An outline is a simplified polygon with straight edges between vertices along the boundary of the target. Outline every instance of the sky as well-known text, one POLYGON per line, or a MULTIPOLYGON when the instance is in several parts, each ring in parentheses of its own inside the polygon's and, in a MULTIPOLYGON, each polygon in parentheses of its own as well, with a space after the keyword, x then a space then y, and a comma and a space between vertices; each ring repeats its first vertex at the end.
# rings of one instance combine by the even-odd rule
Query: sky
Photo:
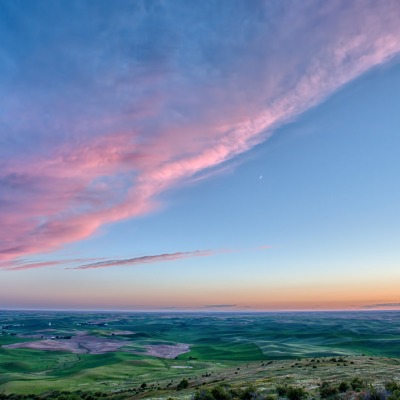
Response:
POLYGON ((233 311, 400 309, 400 112, 400 3, 396 0, 270 1, 104 0, 93 1, 5 0, 0 2, 0 309, 184 310, 233 311))

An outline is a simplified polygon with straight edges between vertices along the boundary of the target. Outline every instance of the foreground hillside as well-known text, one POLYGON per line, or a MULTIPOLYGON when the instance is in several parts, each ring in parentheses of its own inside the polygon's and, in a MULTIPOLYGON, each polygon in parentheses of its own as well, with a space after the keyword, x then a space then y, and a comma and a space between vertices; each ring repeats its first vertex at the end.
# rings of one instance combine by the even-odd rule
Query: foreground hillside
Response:
POLYGON ((126 399, 147 398, 168 399, 172 398, 206 400, 227 400, 235 398, 244 400, 261 399, 273 400, 279 398, 293 400, 300 400, 306 397, 316 399, 332 398, 374 400, 400 400, 400 375, 400 359, 362 356, 355 357, 345 356, 342 357, 322 357, 293 360, 279 360, 264 362, 237 363, 234 367, 221 368, 216 365, 201 374, 193 370, 183 369, 174 369, 168 379, 159 379, 156 370, 142 381, 132 379, 132 382, 123 381, 110 387, 105 376, 100 380, 94 380, 92 387, 87 385, 73 387, 69 385, 67 392, 61 388, 30 395, 29 385, 16 386, 11 383, 3 385, 3 394, 0 399, 47 399, 72 400, 101 398, 118 400, 126 399))

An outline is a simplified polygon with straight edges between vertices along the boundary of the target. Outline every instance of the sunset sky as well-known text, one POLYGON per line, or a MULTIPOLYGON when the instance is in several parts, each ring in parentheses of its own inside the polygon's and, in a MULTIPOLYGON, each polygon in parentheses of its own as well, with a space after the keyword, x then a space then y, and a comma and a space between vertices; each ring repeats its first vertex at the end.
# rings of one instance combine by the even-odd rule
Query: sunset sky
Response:
POLYGON ((105 1, 1 0, 0 5, 0 309, 208 310, 213 311, 372 309, 400 309, 400 2, 396 0, 305 0, 105 1))

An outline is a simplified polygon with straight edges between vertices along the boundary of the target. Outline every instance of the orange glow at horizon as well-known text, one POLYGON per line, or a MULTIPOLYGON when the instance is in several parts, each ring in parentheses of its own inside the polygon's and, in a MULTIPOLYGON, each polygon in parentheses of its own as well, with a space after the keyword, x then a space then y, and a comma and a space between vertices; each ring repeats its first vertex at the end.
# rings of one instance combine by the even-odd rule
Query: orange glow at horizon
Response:
POLYGON ((399 283, 397 279, 376 281, 340 282, 325 283, 315 282, 308 284, 279 283, 275 282, 268 283, 232 282, 224 287, 220 282, 182 285, 182 282, 165 281, 160 282, 133 284, 127 281, 118 285, 99 278, 95 283, 84 280, 63 281, 63 285, 48 286, 44 291, 41 282, 26 281, 25 285, 20 285, 25 294, 24 298, 17 296, 10 286, 0 293, 0 304, 5 305, 9 304, 19 308, 100 309, 132 310, 139 309, 200 309, 229 311, 274 310, 340 310, 375 309, 393 309, 400 308, 395 306, 400 300, 398 291, 399 283), (392 304, 386 307, 381 304, 392 304))

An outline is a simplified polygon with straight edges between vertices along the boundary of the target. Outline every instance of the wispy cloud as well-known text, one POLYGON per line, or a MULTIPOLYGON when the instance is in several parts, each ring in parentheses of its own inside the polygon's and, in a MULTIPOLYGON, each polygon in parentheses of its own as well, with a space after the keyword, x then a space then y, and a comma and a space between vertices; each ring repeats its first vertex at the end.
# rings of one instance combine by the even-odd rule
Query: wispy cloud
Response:
MULTIPOLYGON (((3 269, 11 271, 17 271, 48 267, 63 266, 67 269, 74 270, 92 269, 114 267, 132 266, 144 264, 148 264, 171 261, 196 257, 206 257, 219 254, 240 252, 244 250, 218 249, 212 249, 208 250, 198 250, 183 252, 166 253, 155 255, 150 255, 128 258, 109 259, 105 258, 83 258, 37 261, 30 261, 22 259, 16 260, 9 260, 0 262, 0 269, 3 269)), ((256 248, 251 250, 260 250, 265 247, 264 245, 262 248, 256 248)))
POLYGON ((31 262, 22 260, 14 261, 7 261, 0 263, 0 268, 12 271, 17 271, 48 267, 63 266, 69 269, 79 270, 115 267, 132 266, 164 262, 190 258, 211 256, 220 252, 221 251, 205 250, 194 250, 196 251, 170 253, 155 255, 149 255, 131 258, 115 259, 93 258, 85 258, 43 261, 31 262))
POLYGON ((400 308, 400 302, 398 303, 394 302, 396 303, 385 303, 375 304, 365 305, 361 308, 369 309, 380 308, 400 308))
POLYGON ((187 252, 183 252, 169 253, 157 255, 150 255, 126 259, 119 259, 107 260, 91 263, 81 265, 76 267, 72 267, 71 269, 77 269, 81 270, 86 269, 92 269, 113 267, 130 266, 134 266, 144 264, 149 264, 163 262, 172 261, 189 258, 198 257, 204 257, 213 255, 215 252, 208 250, 197 250, 195 251, 187 252))
POLYGON ((212 305, 206 305, 203 307, 210 308, 233 308, 238 306, 235 304, 214 304, 212 305))
MULTIPOLYGON (((277 0, 268 2, 201 2, 194 4, 182 1, 160 3, 153 8, 144 0, 115 7, 106 2, 99 2, 97 12, 93 14, 93 4, 78 6, 66 2, 63 8, 49 3, 44 14, 37 1, 28 13, 5 2, 0 7, 9 8, 0 14, 24 20, 24 32, 12 35, 8 24, 0 24, 0 36, 8 38, 0 53, 0 84, 3 92, 0 101, 0 260, 6 261, 54 250, 65 244, 87 238, 103 225, 148 213, 158 208, 158 195, 187 181, 197 179, 268 138, 274 129, 319 103, 342 86, 374 67, 390 60, 400 52, 400 4, 397 0, 377 1, 317 1, 283 3, 277 0)), ((81 267, 101 268, 95 263, 81 267)))
POLYGON ((0 269, 4 269, 12 271, 26 270, 31 269, 50 267, 61 266, 76 264, 87 263, 95 261, 100 261, 104 258, 77 258, 75 259, 48 260, 44 261, 35 261, 35 262, 24 260, 16 260, 0 262, 0 269))

